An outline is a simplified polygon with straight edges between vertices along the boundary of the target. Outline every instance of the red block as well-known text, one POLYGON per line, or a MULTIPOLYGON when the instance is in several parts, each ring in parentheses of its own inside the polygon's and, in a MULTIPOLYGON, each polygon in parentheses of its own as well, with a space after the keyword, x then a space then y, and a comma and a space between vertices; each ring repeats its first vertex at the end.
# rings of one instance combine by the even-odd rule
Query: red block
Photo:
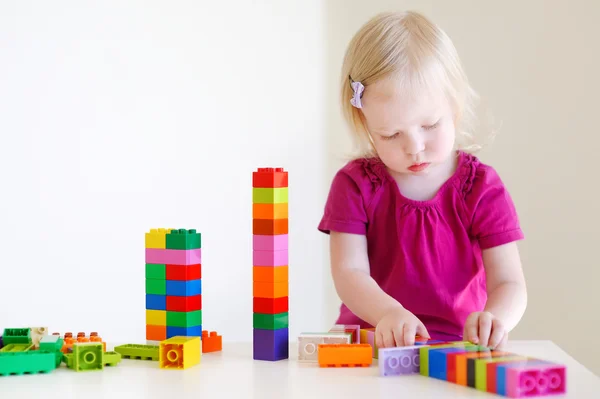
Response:
POLYGON ((202 302, 201 295, 197 295, 193 296, 166 296, 166 311, 173 311, 186 312, 200 310, 202 309, 202 302))
POLYGON ((289 308, 289 301, 287 295, 286 297, 272 298, 265 298, 253 297, 253 313, 274 314, 288 312, 289 308))
POLYGON ((185 281, 201 279, 201 264, 189 265, 172 265, 166 264, 166 280, 176 280, 185 281))
POLYGON ((277 188, 288 187, 288 172, 285 172, 283 168, 258 168, 257 172, 253 172, 253 188, 277 188))

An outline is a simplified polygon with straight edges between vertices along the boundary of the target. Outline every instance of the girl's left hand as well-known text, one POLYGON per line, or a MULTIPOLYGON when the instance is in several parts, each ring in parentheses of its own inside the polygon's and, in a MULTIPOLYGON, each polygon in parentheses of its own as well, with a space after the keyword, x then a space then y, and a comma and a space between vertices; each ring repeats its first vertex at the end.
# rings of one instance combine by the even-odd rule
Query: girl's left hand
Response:
POLYGON ((463 339, 479 345, 493 349, 498 349, 504 347, 508 338, 508 332, 505 328, 501 320, 495 317, 492 313, 484 311, 485 312, 475 312, 469 315, 465 323, 463 337, 463 339))

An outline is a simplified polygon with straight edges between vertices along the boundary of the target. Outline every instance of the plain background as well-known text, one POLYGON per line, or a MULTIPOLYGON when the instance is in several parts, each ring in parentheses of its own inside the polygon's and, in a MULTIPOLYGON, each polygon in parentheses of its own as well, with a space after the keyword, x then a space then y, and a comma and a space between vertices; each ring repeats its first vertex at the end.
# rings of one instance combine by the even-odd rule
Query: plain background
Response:
POLYGON ((600 215, 597 198, 597 148, 600 144, 596 122, 599 86, 598 26, 599 4, 591 0, 567 2, 532 0, 526 2, 341 0, 192 2, 126 1, 85 2, 61 0, 50 3, 39 1, 0 1, 0 165, 2 172, 0 249, 1 253, 0 326, 47 325, 53 331, 97 331, 107 340, 144 341, 144 233, 151 227, 197 228, 203 235, 203 327, 221 332, 227 341, 250 340, 252 323, 251 258, 251 172, 260 166, 283 166, 290 172, 290 335, 326 329, 333 323, 339 303, 328 272, 327 238, 316 231, 331 179, 350 144, 337 101, 339 74, 344 48, 356 30, 377 11, 415 9, 436 20, 454 40, 470 77, 500 129, 497 139, 479 156, 498 170, 516 202, 527 239, 520 244, 529 290, 529 308, 511 339, 551 339, 595 372, 600 374, 600 352, 593 343, 600 328, 597 246, 600 215))

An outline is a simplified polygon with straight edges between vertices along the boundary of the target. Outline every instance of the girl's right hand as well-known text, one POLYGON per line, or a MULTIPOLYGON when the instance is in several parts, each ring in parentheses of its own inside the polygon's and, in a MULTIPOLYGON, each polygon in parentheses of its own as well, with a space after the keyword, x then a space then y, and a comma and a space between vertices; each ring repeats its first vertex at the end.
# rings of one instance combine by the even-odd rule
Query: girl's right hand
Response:
POLYGON ((384 348, 400 346, 407 346, 414 345, 416 335, 429 339, 430 337, 425 326, 414 314, 403 307, 399 306, 394 308, 387 312, 383 318, 379 322, 376 327, 376 344, 378 348, 384 348))

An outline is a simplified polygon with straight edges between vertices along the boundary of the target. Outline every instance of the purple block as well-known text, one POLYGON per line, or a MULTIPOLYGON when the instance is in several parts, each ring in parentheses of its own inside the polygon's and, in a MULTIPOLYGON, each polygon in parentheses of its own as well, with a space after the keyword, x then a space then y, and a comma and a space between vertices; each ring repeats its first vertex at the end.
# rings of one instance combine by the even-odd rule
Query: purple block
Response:
POLYGON ((254 360, 276 361, 290 358, 289 357, 289 332, 287 328, 270 330, 264 329, 253 329, 253 356, 254 360))
POLYGON ((0 338, 0 350, 3 346, 3 340, 1 335, 0 338))
POLYGON ((273 251, 288 250, 288 234, 283 234, 281 235, 253 235, 253 249, 263 251, 273 251))
POLYGON ((145 248, 145 263, 179 265, 192 265, 201 264, 201 248, 188 250, 171 249, 145 248))
POLYGON ((261 251, 253 250, 253 266, 284 266, 288 265, 288 250, 276 251, 261 251))
POLYGON ((379 359, 378 361, 380 376, 391 376, 398 375, 415 374, 420 372, 420 356, 419 347, 415 346, 408 347, 380 348, 378 352, 379 359))

